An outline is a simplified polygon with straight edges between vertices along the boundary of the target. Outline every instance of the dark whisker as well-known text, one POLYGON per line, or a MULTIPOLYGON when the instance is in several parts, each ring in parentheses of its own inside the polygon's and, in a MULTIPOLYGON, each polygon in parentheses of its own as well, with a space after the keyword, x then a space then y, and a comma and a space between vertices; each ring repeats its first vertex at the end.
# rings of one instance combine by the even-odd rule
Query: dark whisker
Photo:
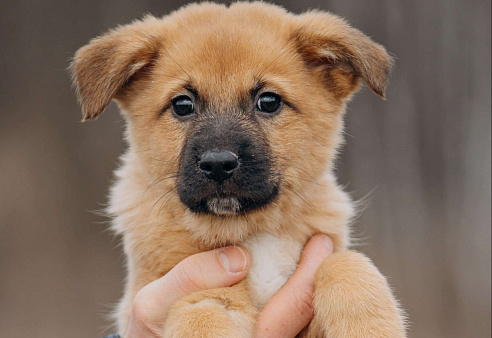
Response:
POLYGON ((175 189, 172 189, 168 191, 164 194, 158 199, 157 200, 153 205, 149 212, 148 216, 147 217, 147 222, 148 220, 148 219, 154 208, 161 200, 167 196, 169 196, 167 195, 175 189))
MULTIPOLYGON (((285 175, 284 173, 284 177, 289 177, 294 179, 298 179, 305 182, 317 185, 323 187, 328 187, 330 186, 321 183, 305 179, 299 176, 291 175, 285 175)), ((302 171, 301 169, 300 171, 302 171)))
POLYGON ((173 194, 172 194, 175 190, 173 187, 166 195, 166 197, 162 202, 160 206, 157 214, 154 220, 158 218, 162 209, 169 201, 173 196, 173 194))
POLYGON ((322 217, 327 220, 331 220, 330 219, 318 211, 314 205, 310 202, 309 202, 307 198, 293 188, 291 188, 291 191, 298 197, 308 206, 315 212, 322 217))
POLYGON ((158 184, 170 179, 177 178, 181 175, 177 174, 173 174, 175 173, 168 175, 170 176, 159 177, 150 184, 145 190, 142 195, 140 204, 142 204, 145 195, 150 189, 158 184))

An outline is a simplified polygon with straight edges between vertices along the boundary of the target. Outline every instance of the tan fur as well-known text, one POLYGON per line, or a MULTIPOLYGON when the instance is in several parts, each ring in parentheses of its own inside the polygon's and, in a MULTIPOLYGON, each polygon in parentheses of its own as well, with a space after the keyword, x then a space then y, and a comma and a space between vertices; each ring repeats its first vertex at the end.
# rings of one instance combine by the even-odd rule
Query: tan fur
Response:
MULTIPOLYGON (((124 296, 116 313, 119 333, 124 336, 134 295, 146 284, 164 275, 180 261, 192 254, 219 246, 243 243, 260 231, 303 244, 315 233, 325 233, 333 238, 336 254, 327 260, 317 272, 314 298, 315 318, 303 334, 310 337, 405 337, 403 317, 384 278, 369 260, 360 254, 346 250, 350 242, 349 222, 353 214, 352 202, 336 183, 331 166, 341 141, 345 103, 358 87, 360 77, 380 96, 384 96, 391 61, 384 49, 334 15, 317 11, 295 16, 278 7, 257 2, 239 3, 228 7, 210 3, 188 6, 161 19, 150 17, 116 29, 92 41, 77 52, 71 67, 85 120, 97 117, 112 99, 116 99, 128 123, 126 134, 129 147, 116 174, 117 182, 112 188, 109 212, 114 216, 113 229, 123 237, 128 269, 128 278, 124 296), (271 147, 277 171, 283 174, 282 191, 278 199, 266 207, 243 216, 195 215, 180 202, 175 186, 179 155, 186 136, 186 125, 162 110, 190 79, 198 91, 220 112, 226 111, 247 95, 258 79, 280 92, 295 108, 285 106, 277 119, 261 122, 271 147)), ((170 337, 247 337, 253 334, 255 317, 258 311, 253 305, 247 279, 234 287, 196 293, 176 303, 163 329, 163 336, 170 337)))

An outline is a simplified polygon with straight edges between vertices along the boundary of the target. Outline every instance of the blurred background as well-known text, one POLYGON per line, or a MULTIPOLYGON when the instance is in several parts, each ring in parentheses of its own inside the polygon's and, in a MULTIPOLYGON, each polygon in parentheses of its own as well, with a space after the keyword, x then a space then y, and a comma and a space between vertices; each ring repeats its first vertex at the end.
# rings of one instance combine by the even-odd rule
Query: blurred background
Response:
MULTIPOLYGON (((339 181, 358 199, 370 194, 364 211, 355 225, 356 234, 365 241, 358 249, 367 253, 390 280, 411 321, 410 337, 491 337, 491 3, 487 0, 382 0, 378 1, 346 0, 314 1, 275 1, 295 13, 311 8, 327 9, 346 18, 355 26, 387 47, 398 59, 388 92, 388 101, 384 102, 364 88, 349 105, 347 121, 347 141, 338 164, 339 181)), ((128 23, 148 12, 161 16, 187 2, 176 0, 110 0, 22 1, 1 0, 0 5, 0 248, 0 337, 96 337, 110 332, 105 317, 121 294, 125 265, 118 239, 107 231, 106 219, 92 212, 102 209, 118 158, 125 146, 121 139, 124 122, 113 105, 97 122, 83 124, 66 69, 69 59, 78 48, 115 25, 128 23)))

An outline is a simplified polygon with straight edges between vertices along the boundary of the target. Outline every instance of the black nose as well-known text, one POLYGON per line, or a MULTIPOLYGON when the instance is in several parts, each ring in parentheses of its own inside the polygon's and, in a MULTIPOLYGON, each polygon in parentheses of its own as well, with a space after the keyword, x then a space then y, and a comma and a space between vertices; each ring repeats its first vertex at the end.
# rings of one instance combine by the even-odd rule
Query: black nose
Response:
POLYGON ((199 162, 199 167, 202 172, 209 178, 214 180, 220 183, 226 180, 231 177, 233 173, 238 167, 239 163, 237 155, 229 151, 215 151, 208 151, 203 154, 199 162))

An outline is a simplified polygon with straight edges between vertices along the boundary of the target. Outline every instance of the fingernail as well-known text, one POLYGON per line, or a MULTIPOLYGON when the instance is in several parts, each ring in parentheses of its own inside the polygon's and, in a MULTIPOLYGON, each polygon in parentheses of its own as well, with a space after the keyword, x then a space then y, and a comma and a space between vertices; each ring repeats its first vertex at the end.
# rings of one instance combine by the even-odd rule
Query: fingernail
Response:
POLYGON ((246 268, 247 262, 247 258, 245 253, 242 248, 238 247, 231 246, 223 249, 218 252, 218 256, 221 263, 227 271, 234 273, 243 272, 246 268))

